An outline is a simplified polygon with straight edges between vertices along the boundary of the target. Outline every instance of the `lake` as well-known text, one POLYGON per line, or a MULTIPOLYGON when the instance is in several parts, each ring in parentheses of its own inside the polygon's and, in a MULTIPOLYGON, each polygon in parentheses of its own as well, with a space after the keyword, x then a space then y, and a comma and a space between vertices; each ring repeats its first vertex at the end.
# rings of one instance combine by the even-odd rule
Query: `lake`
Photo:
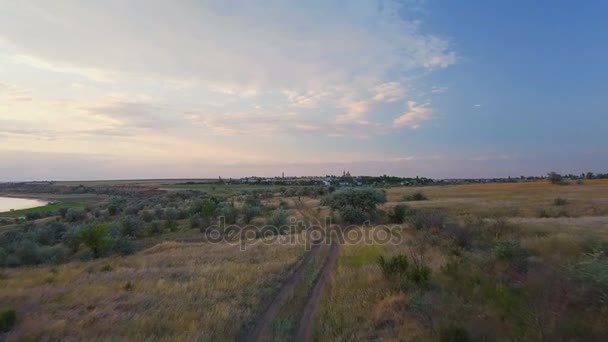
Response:
POLYGON ((6 197, 0 197, 0 213, 9 211, 12 209, 16 210, 25 209, 47 205, 49 203, 46 201, 35 199, 29 199, 6 197))

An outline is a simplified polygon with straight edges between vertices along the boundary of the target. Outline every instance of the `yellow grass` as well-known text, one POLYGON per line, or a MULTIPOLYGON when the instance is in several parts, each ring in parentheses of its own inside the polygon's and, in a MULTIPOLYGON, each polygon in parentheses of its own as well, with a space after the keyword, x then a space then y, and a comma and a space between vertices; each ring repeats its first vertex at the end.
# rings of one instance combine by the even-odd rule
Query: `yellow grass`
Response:
POLYGON ((608 178, 599 180, 588 180, 582 185, 577 185, 573 182, 569 185, 554 185, 546 181, 542 181, 515 183, 501 183, 439 186, 419 187, 402 187, 390 188, 386 190, 388 203, 388 207, 392 206, 401 201, 404 196, 421 190, 430 200, 415 202, 406 202, 410 206, 418 208, 436 208, 445 210, 451 214, 458 215, 472 214, 484 217, 501 216, 514 217, 518 216, 527 217, 537 217, 542 208, 551 211, 557 210, 553 204, 553 200, 558 197, 567 199, 570 203, 558 209, 564 209, 569 216, 599 216, 608 215, 608 178))
POLYGON ((53 267, 23 268, 5 271, 0 282, 0 308, 15 308, 18 316, 18 326, 7 336, 8 340, 70 339, 75 340, 146 340, 151 338, 165 340, 193 340, 230 339, 236 337, 243 324, 252 321, 265 300, 270 297, 282 278, 282 274, 301 257, 304 251, 302 246, 284 245, 254 245, 241 252, 238 247, 226 244, 185 244, 166 242, 133 256, 108 258, 90 262, 76 262, 53 267))

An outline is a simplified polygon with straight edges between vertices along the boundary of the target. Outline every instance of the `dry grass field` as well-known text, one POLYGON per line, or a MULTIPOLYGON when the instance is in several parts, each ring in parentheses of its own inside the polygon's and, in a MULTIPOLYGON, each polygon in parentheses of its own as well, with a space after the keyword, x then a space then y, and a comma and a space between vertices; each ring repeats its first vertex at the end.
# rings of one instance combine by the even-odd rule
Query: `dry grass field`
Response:
POLYGON ((253 321, 264 300, 268 299, 281 281, 283 275, 304 253, 304 246, 279 244, 269 247, 259 244, 250 246, 242 252, 235 245, 202 243, 195 244, 166 242, 134 255, 125 257, 114 257, 86 262, 74 262, 57 266, 53 266, 4 270, 0 282, 0 307, 13 307, 21 318, 18 327, 6 336, 6 340, 57 340, 61 339, 82 340, 213 340, 235 338, 244 325, 253 321))
MULTIPOLYGON (((340 244, 335 265, 332 261, 329 275, 320 279, 332 253, 326 244, 311 253, 301 244, 251 244, 242 252, 237 244, 201 242, 201 229, 192 218, 199 218, 206 202, 195 195, 182 196, 174 190, 134 210, 138 203, 125 203, 124 214, 95 218, 91 210, 82 223, 83 227, 101 220, 123 230, 136 217, 143 230, 133 243, 135 255, 121 256, 111 254, 98 258, 76 259, 89 251, 82 243, 71 259, 55 265, 8 267, 0 272, 0 309, 13 308, 19 318, 11 331, 0 336, 9 341, 34 340, 231 340, 243 337, 261 327, 269 327, 261 340, 289 341, 299 336, 299 327, 308 322, 303 312, 313 302, 312 337, 318 341, 382 340, 389 341, 552 340, 601 340, 608 332, 608 180, 587 180, 582 184, 556 185, 544 182, 388 188, 376 223, 390 226, 393 235, 403 237, 398 243, 372 243, 362 240, 340 244), (398 223, 388 223, 396 205, 406 205, 406 218, 398 223), (310 297, 319 283, 324 284, 317 305, 310 297), (428 200, 410 201, 408 195, 421 192, 428 200), (185 214, 170 219, 171 211, 185 214), (388 267, 379 259, 395 263, 388 267), (150 222, 145 219, 155 213, 150 222)), ((258 212, 249 223, 260 226, 272 221, 279 211, 296 221, 315 222, 331 215, 334 221, 342 217, 329 209, 320 198, 275 195, 260 199, 258 212)), ((240 224, 252 198, 236 194, 221 201, 217 208, 236 211, 235 222, 240 224)), ((46 222, 31 233, 44 238, 43 227, 56 227, 46 222)), ((361 226, 355 230, 362 234, 375 228, 361 226)), ((103 213, 109 202, 96 209, 103 213)), ((232 194, 233 188, 218 191, 232 194)), ((17 245, 15 251, 22 251, 24 245, 17 245)))
POLYGON ((514 183, 499 183, 435 186, 429 187, 399 187, 387 189, 387 207, 402 201, 403 196, 417 192, 421 192, 428 197, 427 201, 410 202, 406 203, 416 208, 426 208, 441 209, 452 215, 475 215, 483 217, 494 217, 498 216, 513 217, 539 217, 543 210, 547 215, 580 216, 603 216, 608 215, 608 178, 598 180, 587 180, 581 185, 574 183, 568 185, 558 186, 545 181, 514 183), (569 203, 557 209, 553 203, 556 198, 565 198, 569 203))
POLYGON ((396 228, 407 237, 402 244, 380 246, 361 243, 343 245, 338 264, 324 295, 315 325, 316 338, 320 341, 378 340, 395 341, 416 341, 421 340, 460 341, 464 330, 469 340, 601 340, 608 332, 608 215, 608 181, 596 180, 580 185, 553 186, 547 182, 467 185, 417 188, 392 188, 387 190, 387 210, 402 202, 413 208, 442 213, 447 221, 442 229, 428 228, 421 229, 409 224, 396 228), (412 283, 398 284, 384 275, 378 263, 379 256, 388 257, 405 254, 411 262, 413 256, 420 258, 431 269, 429 284, 422 286, 412 283), (425 201, 401 202, 403 196, 420 191, 429 198, 425 201), (538 214, 543 209, 550 212, 556 208, 566 212, 554 217, 538 214), (567 204, 554 205, 554 198, 567 198, 567 204))

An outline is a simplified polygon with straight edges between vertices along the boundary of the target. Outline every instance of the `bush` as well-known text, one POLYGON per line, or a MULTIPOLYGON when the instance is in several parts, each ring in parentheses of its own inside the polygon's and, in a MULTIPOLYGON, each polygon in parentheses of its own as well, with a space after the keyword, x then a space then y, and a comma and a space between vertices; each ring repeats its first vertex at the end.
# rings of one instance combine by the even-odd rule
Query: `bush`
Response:
POLYGON ((592 285, 597 292, 600 300, 604 305, 608 303, 608 258, 601 253, 595 253, 590 255, 584 260, 577 264, 575 268, 576 272, 580 279, 592 285))
POLYGON ((401 204, 394 206, 394 208, 388 214, 389 222, 392 223, 399 224, 404 223, 408 210, 408 206, 401 204))
POLYGON ((80 238, 84 244, 88 246, 91 250, 93 254, 93 257, 97 258, 101 256, 108 251, 111 246, 111 240, 108 233, 108 226, 103 224, 98 224, 98 225, 85 228, 80 231, 80 238))
POLYGON ((407 195, 404 195, 402 199, 404 201, 421 201, 428 200, 428 198, 421 192, 415 192, 415 193, 407 195))
POLYGON ((568 181, 559 174, 555 172, 551 172, 547 174, 547 178, 552 184, 563 185, 567 185, 568 183, 568 181))
POLYGON ((67 212, 66 213, 66 220, 71 223, 72 223, 84 220, 86 216, 86 214, 84 210, 75 208, 69 208, 67 212))
POLYGON ((9 310, 3 310, 0 314, 0 332, 7 332, 11 330, 14 326, 17 320, 17 316, 16 311, 12 309, 7 309, 9 310))
POLYGON ((236 223, 238 213, 236 209, 230 203, 226 202, 223 202, 218 205, 216 212, 217 210, 217 216, 225 218, 224 219, 226 224, 232 224, 236 223))
POLYGON ((418 230, 429 229, 435 228, 436 229, 443 229, 445 225, 445 216, 439 212, 433 211, 416 211, 410 218, 409 222, 414 228, 418 230))
POLYGON ((450 224, 445 226, 445 232, 454 242, 457 246, 464 249, 468 249, 471 247, 473 238, 471 232, 463 226, 456 224, 450 224))
POLYGON ((164 232, 164 228, 161 221, 157 220, 153 220, 149 225, 149 232, 154 235, 156 234, 160 234, 164 232))
POLYGON ((369 216, 364 212, 360 209, 354 207, 350 205, 346 205, 339 210, 341 220, 345 223, 350 224, 362 224, 369 220, 369 216))
POLYGON ((121 224, 122 228, 121 231, 123 236, 139 237, 143 236, 144 231, 143 228, 143 224, 139 217, 135 216, 127 216, 121 220, 121 224))
POLYGON ((521 247, 519 241, 499 241, 495 246, 494 251, 496 258, 499 260, 507 261, 521 271, 525 271, 527 268, 527 259, 530 255, 529 251, 521 247))
POLYGON ((438 330, 437 335, 437 340, 440 342, 467 342, 472 340, 467 330, 459 326, 450 325, 448 326, 443 326, 438 330))
POLYGON ((16 245, 15 251, 15 255, 18 259, 20 264, 26 264, 30 265, 42 263, 43 260, 39 245, 32 241, 28 240, 23 240, 16 245))
POLYGON ((70 249, 72 253, 75 253, 79 248, 81 241, 80 237, 80 233, 81 227, 75 226, 77 227, 70 227, 66 232, 63 237, 63 243, 70 249))
POLYGON ((375 210, 377 205, 386 202, 386 198, 384 193, 378 190, 369 188, 345 188, 334 192, 324 198, 321 204, 326 205, 335 210, 338 210, 348 205, 358 209, 366 213, 369 213, 375 210))
POLYGON ((244 222, 247 223, 251 222, 252 219, 262 214, 262 208, 259 206, 254 206, 249 204, 245 204, 242 209, 243 217, 244 222))
POLYGON ((425 264, 423 262, 420 258, 413 258, 413 263, 408 273, 408 279, 415 284, 421 287, 428 287, 430 282, 431 269, 425 264))
POLYGON ((558 206, 560 206, 565 205, 569 203, 567 199, 561 198, 558 197, 553 200, 553 205, 558 206))
POLYGON ((273 227, 276 231, 280 233, 284 233, 289 229, 288 224, 288 216, 285 210, 281 209, 277 209, 269 219, 267 222, 267 225, 273 227))
POLYGON ((409 264, 406 255, 398 255, 387 260, 382 256, 379 257, 378 263, 381 270, 384 275, 387 279, 392 279, 406 275, 408 268, 409 264))
POLYGON ((129 255, 134 253, 135 249, 134 243, 134 239, 131 237, 123 237, 115 240, 113 244, 113 251, 121 255, 129 255))
POLYGON ((427 265, 423 263, 422 259, 413 255, 412 258, 413 264, 408 263, 408 258, 404 255, 398 255, 387 260, 382 256, 379 258, 378 263, 386 279, 395 282, 400 286, 404 284, 402 283, 408 281, 419 287, 428 287, 430 280, 431 270, 427 265))

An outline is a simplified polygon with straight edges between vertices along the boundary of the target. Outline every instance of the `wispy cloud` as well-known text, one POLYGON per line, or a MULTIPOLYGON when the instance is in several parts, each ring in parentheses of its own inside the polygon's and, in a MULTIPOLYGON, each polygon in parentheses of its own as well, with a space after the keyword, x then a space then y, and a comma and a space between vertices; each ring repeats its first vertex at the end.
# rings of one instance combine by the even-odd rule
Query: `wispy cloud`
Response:
POLYGON ((422 104, 418 104, 413 101, 408 101, 408 109, 406 113, 394 119, 393 124, 396 127, 403 127, 403 126, 415 129, 419 128, 422 122, 428 120, 432 118, 433 111, 429 103, 422 104))

